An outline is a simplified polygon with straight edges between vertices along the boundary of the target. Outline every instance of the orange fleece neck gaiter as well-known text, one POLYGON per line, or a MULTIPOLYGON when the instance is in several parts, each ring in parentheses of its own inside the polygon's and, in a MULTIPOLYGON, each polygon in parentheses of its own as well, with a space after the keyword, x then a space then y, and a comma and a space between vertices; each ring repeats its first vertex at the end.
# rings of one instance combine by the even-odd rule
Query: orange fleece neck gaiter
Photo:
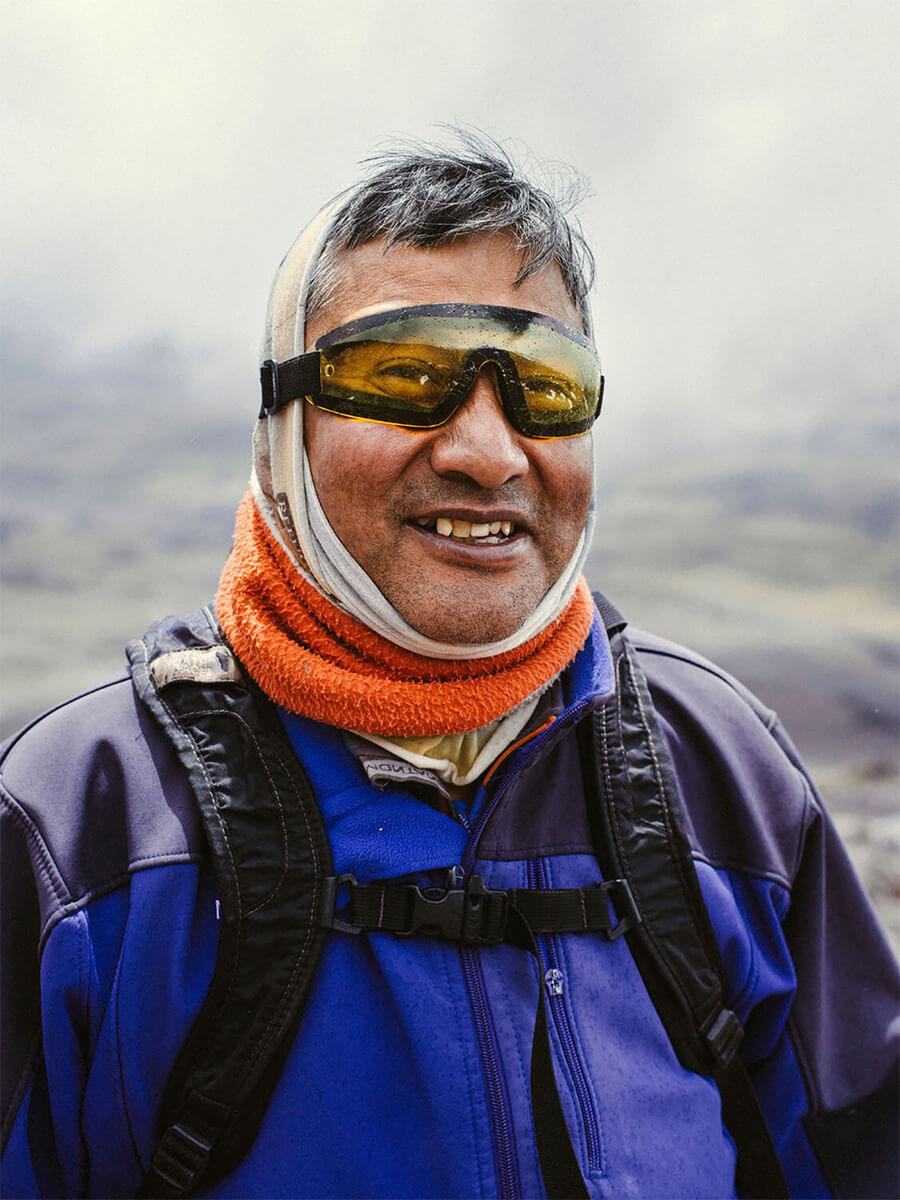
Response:
POLYGON ((338 608, 303 579, 265 524, 248 492, 238 510, 233 550, 223 570, 215 605, 223 631, 248 673, 269 697, 288 711, 345 729, 389 737, 443 735, 476 729, 503 715, 556 676, 586 642, 593 615, 593 602, 583 576, 564 612, 537 636, 512 651, 488 659, 451 661, 420 656, 393 644, 338 608))

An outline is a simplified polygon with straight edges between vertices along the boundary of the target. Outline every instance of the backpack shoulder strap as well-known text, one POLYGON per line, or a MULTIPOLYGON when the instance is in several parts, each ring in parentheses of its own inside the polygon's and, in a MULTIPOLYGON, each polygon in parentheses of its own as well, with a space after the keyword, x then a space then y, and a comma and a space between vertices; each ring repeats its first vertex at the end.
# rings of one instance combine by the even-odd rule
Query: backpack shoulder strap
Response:
POLYGON ((330 848, 313 790, 290 745, 274 707, 244 675, 229 647, 223 642, 210 609, 181 623, 156 628, 127 648, 136 692, 175 746, 195 793, 214 867, 220 906, 219 940, 213 981, 167 1084, 161 1115, 161 1136, 139 1196, 181 1197, 213 1184, 235 1167, 251 1146, 301 1016, 326 931, 321 927, 323 879, 332 873, 330 848))
POLYGON ((684 829, 675 774, 637 654, 625 633, 625 620, 603 596, 594 595, 610 639, 616 691, 609 702, 580 723, 579 734, 592 834, 604 878, 626 878, 641 919, 624 936, 682 1066, 715 1079, 722 1095, 723 1118, 737 1146, 737 1187, 751 1197, 789 1196, 781 1166, 743 1061, 736 1052, 744 1034, 738 1019, 725 1003, 725 972, 684 829))

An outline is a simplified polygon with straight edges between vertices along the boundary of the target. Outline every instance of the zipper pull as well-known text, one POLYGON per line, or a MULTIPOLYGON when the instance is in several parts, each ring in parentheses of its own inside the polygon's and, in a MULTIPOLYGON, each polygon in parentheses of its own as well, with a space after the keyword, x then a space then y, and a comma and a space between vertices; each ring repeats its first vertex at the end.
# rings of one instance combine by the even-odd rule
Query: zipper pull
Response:
POLYGON ((449 886, 453 890, 461 887, 464 881, 464 873, 461 865, 455 865, 448 868, 449 886))
POLYGON ((549 996, 561 996, 563 993, 563 974, 558 968, 550 968, 545 974, 545 983, 549 996))

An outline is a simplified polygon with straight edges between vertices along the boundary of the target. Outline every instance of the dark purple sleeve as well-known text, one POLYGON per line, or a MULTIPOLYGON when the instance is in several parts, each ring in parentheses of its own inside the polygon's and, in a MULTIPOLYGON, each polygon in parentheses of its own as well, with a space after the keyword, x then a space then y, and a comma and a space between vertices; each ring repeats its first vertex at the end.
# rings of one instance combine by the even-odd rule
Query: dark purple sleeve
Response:
MULTIPOLYGON (((817 797, 814 817, 807 829, 784 924, 797 975, 797 992, 788 1023, 810 1099, 810 1112, 805 1121, 806 1131, 833 1195, 843 1197, 895 1197, 900 1194, 900 1113, 898 1109, 898 1034, 900 1030, 900 988, 896 961, 837 832, 817 797)), ((771 730, 793 760, 798 761, 793 747, 778 725, 771 730)))
MULTIPOLYGON (((757 946, 761 962, 777 963, 783 984, 793 992, 787 1018, 790 1052, 781 1044, 779 1056, 752 1059, 765 1112, 782 1131, 799 1119, 831 1196, 856 1199, 900 1196, 898 1092, 898 1049, 900 990, 896 960, 841 841, 793 745, 775 716, 736 680, 688 651, 640 634, 643 661, 679 782, 691 843, 699 859, 727 875, 745 880, 746 894, 767 895, 767 884, 781 891, 785 905, 777 933, 759 928, 758 935, 774 942, 757 946), (796 1072, 802 1080, 803 1098, 796 1091, 796 1072)), ((754 1013, 747 1043, 775 1047, 778 1006, 764 1006, 754 1013)))

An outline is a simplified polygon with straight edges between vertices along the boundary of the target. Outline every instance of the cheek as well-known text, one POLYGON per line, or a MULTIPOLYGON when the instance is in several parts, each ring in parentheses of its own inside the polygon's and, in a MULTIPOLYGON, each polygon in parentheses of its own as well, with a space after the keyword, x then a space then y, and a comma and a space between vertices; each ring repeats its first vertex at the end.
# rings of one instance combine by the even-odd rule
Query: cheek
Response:
POLYGON ((328 415, 308 404, 304 412, 304 444, 316 491, 328 517, 333 523, 332 504, 332 495, 341 490, 340 468, 342 453, 339 430, 334 427, 333 420, 327 420, 328 415))
POLYGON ((554 508, 559 515, 576 526, 579 533, 584 524, 590 504, 593 478, 593 445, 591 435, 587 434, 582 437, 546 444, 546 455, 542 472, 546 481, 546 487, 554 508))
POLYGON ((327 516, 336 529, 370 511, 372 502, 384 494, 402 469, 408 453, 407 440, 396 430, 368 422, 350 420, 307 405, 304 424, 304 441, 317 493, 327 516))

